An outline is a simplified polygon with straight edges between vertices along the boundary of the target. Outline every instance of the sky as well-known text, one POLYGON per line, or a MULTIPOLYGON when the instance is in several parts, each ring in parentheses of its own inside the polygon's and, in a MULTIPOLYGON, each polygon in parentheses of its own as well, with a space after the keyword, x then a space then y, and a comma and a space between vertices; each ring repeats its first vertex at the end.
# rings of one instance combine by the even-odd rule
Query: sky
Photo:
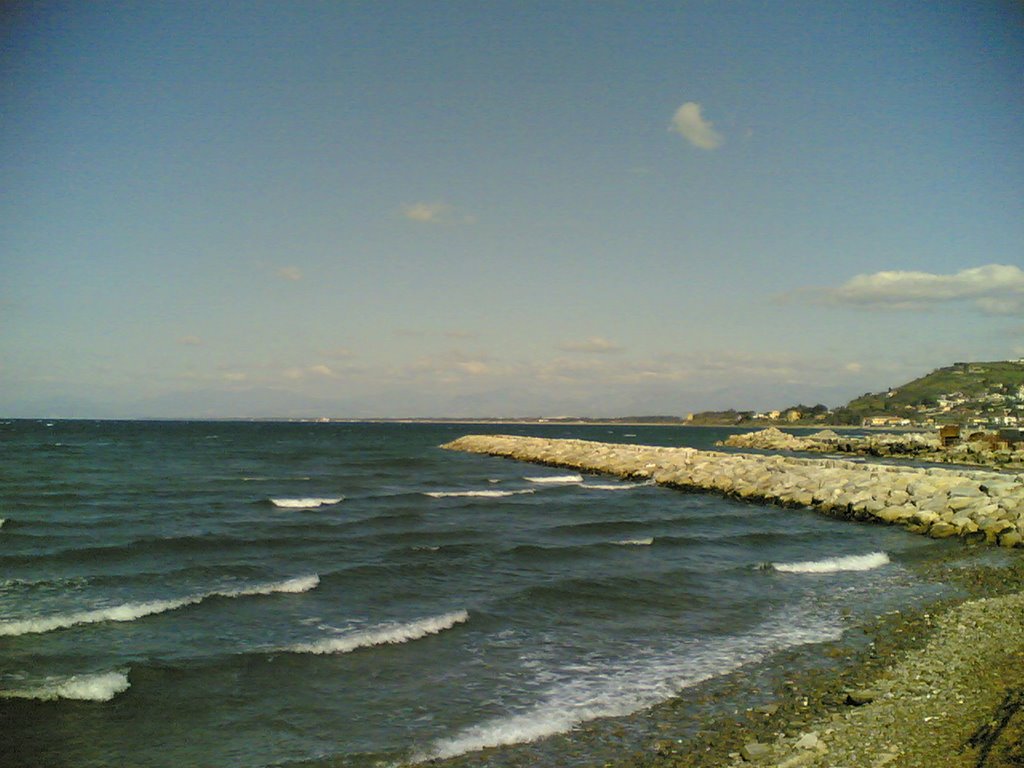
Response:
POLYGON ((0 417, 413 417, 677 415, 716 408, 770 409, 800 402, 836 406, 958 361, 1024 358, 1024 3, 834 1, 512 2, 6 2, 0 23, 0 417))

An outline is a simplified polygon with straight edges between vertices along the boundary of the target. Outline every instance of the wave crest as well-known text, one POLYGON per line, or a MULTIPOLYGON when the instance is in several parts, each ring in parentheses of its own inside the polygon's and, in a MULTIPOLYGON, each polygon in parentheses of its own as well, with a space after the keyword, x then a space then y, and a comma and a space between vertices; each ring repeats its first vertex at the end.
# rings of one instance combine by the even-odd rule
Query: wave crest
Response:
POLYGON ((332 506, 339 503, 344 500, 344 496, 337 497, 313 497, 291 498, 272 498, 268 500, 276 507, 290 509, 314 509, 325 506, 332 506))
POLYGON ((130 687, 127 672, 121 671, 85 675, 77 675, 65 678, 50 678, 42 685, 28 689, 0 691, 0 697, 32 699, 47 701, 61 699, 103 702, 110 700, 130 687))
POLYGON ((461 610, 402 624, 389 624, 339 637, 330 638, 310 643, 293 645, 282 650, 297 653, 329 654, 338 653, 349 653, 359 648, 390 644, 402 644, 444 631, 469 620, 468 611, 461 610))
POLYGON ((524 479, 530 482, 542 484, 576 484, 583 483, 583 477, 579 474, 570 474, 572 475, 552 476, 524 477, 524 479))
POLYGON ((654 483, 632 483, 627 482, 623 483, 608 484, 600 483, 585 484, 580 486, 585 490, 615 491, 630 490, 644 487, 648 487, 654 483))
POLYGON ((536 492, 532 489, 526 489, 522 490, 488 490, 466 491, 424 492, 424 495, 433 498, 462 497, 501 498, 515 495, 532 494, 536 492))
POLYGON ((884 552, 877 552, 864 555, 857 555, 831 558, 815 561, 811 561, 787 563, 771 563, 772 568, 777 571, 791 573, 832 573, 844 571, 863 571, 872 570, 884 566, 890 562, 889 556, 884 552))
POLYGON ((315 574, 281 581, 241 588, 234 590, 213 591, 176 599, 151 601, 126 604, 46 617, 0 622, 0 636, 15 636, 29 634, 39 634, 83 624, 107 622, 129 622, 146 616, 174 610, 199 603, 211 597, 230 598, 277 593, 299 593, 311 590, 319 584, 319 576, 315 574))

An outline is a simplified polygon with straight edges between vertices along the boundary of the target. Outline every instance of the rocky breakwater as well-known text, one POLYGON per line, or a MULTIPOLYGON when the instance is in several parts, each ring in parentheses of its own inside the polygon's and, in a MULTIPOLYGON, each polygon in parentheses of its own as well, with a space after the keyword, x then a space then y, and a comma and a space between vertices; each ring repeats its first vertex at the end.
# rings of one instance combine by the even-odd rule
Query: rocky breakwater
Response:
POLYGON ((1011 547, 1024 546, 1024 475, 965 469, 923 468, 852 462, 839 459, 816 459, 708 451, 694 449, 605 443, 577 440, 495 435, 469 435, 446 444, 444 448, 617 476, 623 479, 650 479, 661 485, 690 490, 714 492, 746 500, 814 508, 834 516, 899 525, 911 531, 939 538, 958 536, 1011 547))
POLYGON ((993 436, 980 433, 976 439, 968 439, 948 447, 941 446, 936 433, 909 432, 903 433, 878 433, 862 436, 843 435, 831 430, 824 430, 807 436, 799 436, 784 432, 773 426, 756 432, 733 435, 718 444, 728 447, 832 453, 847 453, 866 456, 904 458, 939 463, 951 463, 1011 469, 1024 469, 1024 444, 1010 446, 995 440, 993 436))

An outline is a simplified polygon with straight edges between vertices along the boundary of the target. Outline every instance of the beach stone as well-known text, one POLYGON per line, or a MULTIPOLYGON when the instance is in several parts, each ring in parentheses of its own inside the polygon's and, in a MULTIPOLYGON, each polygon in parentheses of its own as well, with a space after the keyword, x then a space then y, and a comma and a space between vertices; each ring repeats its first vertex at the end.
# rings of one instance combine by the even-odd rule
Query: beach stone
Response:
POLYGON ((816 760, 818 756, 817 752, 809 751, 801 751, 778 763, 777 768, 800 768, 801 766, 808 765, 816 760))
POLYGON ((876 689, 867 688, 851 690, 847 692, 846 703, 853 706, 860 706, 871 703, 882 696, 882 692, 876 689))
POLYGON ((1017 530, 1012 530, 1003 533, 998 536, 998 542, 1000 546, 1009 548, 1021 546, 1024 541, 1024 536, 1017 530))
POLYGON ((820 739, 817 731, 812 731, 801 736, 794 745, 796 748, 803 749, 815 749, 818 747, 820 739))
POLYGON ((758 742, 745 743, 739 752, 745 761, 756 763, 763 763, 770 759, 773 755, 773 751, 772 746, 758 742))
POLYGON ((959 534, 959 530, 957 526, 948 522, 942 521, 936 521, 928 531, 928 535, 936 539, 948 538, 959 534))

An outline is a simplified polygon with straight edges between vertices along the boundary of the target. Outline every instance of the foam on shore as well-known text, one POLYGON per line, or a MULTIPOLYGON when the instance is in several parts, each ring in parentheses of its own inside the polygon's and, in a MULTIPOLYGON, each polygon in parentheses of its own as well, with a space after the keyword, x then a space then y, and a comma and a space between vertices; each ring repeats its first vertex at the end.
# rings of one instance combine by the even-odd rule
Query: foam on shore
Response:
POLYGON ((876 552, 865 555, 857 555, 829 558, 816 561, 811 561, 787 563, 772 563, 773 569, 780 572, 792 573, 815 574, 833 573, 847 571, 863 571, 872 570, 884 566, 890 562, 889 556, 883 552, 876 552))

